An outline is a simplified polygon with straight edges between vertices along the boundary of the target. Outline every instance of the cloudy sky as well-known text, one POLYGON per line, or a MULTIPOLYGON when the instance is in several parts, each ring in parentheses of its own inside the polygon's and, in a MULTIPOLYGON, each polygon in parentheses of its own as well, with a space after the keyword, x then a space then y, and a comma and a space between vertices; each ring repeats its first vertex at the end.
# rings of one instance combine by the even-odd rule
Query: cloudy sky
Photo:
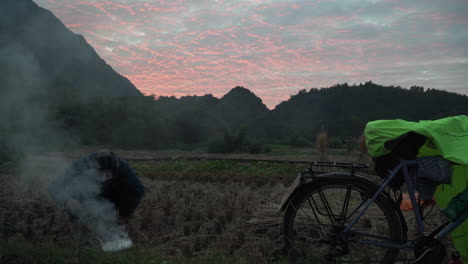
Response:
POLYGON ((236 86, 244 86, 258 95, 269 108, 273 107, 301 89, 318 88, 346 82, 350 84, 371 80, 378 84, 408 87, 416 85, 468 94, 468 0, 326 0, 320 1, 308 0, 69 0, 33 0, 39 5, 50 10, 72 31, 83 35, 103 59, 107 61, 116 71, 130 79, 139 90, 146 94, 181 96, 211 94, 220 97, 236 86))

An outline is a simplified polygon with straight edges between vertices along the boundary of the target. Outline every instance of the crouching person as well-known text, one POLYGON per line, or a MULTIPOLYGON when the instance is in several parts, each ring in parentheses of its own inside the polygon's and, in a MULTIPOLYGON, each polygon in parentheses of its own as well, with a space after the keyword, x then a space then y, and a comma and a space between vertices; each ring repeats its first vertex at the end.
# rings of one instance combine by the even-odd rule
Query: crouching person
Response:
POLYGON ((84 226, 95 234, 101 243, 103 251, 118 251, 132 247, 133 243, 126 232, 128 223, 144 194, 144 187, 137 175, 127 162, 110 151, 101 151, 93 153, 74 162, 68 169, 63 176, 53 181, 49 187, 49 193, 54 200, 65 207, 71 219, 84 226))

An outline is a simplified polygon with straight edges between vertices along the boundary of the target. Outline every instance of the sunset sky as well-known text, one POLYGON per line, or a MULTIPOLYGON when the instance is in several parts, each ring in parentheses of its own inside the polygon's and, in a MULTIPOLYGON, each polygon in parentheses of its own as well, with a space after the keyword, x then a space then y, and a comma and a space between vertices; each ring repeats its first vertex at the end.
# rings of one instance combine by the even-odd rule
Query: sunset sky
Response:
POLYGON ((338 83, 354 84, 371 80, 378 84, 408 87, 416 85, 468 94, 468 0, 384 0, 348 0, 326 1, 298 0, 199 0, 195 1, 173 0, 33 0, 40 6, 50 10, 72 31, 83 35, 102 58, 118 72, 128 78, 143 93, 148 94, 181 96, 211 94, 220 97, 236 86, 243 86, 254 92, 270 108, 302 89, 326 87, 338 83))

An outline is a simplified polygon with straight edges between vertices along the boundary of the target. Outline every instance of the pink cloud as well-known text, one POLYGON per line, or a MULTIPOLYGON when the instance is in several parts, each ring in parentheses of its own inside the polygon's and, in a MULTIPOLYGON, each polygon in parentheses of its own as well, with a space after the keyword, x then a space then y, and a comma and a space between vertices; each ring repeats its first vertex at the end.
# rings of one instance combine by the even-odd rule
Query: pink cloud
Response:
MULTIPOLYGON (((452 31, 468 23, 467 18, 454 13, 442 13, 405 4, 395 1, 384 2, 389 8, 375 16, 363 7, 351 7, 352 12, 340 12, 346 5, 327 1, 265 4, 262 0, 246 2, 219 1, 215 4, 205 0, 192 7, 189 1, 171 1, 167 0, 129 3, 125 4, 116 0, 88 1, 71 1, 37 0, 41 4, 55 13, 70 29, 83 35, 96 50, 112 67, 132 81, 138 89, 147 94, 168 95, 204 94, 211 93, 220 97, 235 86, 241 85, 250 89, 263 99, 265 104, 271 108, 299 90, 332 85, 338 82, 358 83, 370 80, 399 86, 399 80, 418 79, 420 67, 436 67, 438 61, 466 57, 463 46, 448 39, 452 31), (323 4, 328 7, 321 10, 323 4), (399 73, 401 78, 394 78, 399 73)), ((461 83, 468 83, 467 77, 454 70, 450 83, 444 75, 434 82, 434 86, 448 84, 459 88, 461 83), (459 79, 458 84, 454 83, 453 79, 459 79)))

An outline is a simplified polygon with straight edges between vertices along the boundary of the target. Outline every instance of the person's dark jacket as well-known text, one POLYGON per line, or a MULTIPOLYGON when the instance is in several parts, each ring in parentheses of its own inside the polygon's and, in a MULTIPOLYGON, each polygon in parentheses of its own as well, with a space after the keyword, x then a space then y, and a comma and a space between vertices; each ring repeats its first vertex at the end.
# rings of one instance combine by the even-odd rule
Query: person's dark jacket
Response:
POLYGON ((114 203, 119 212, 119 216, 125 217, 131 215, 137 207, 145 192, 144 187, 136 173, 125 160, 120 158, 111 152, 96 152, 75 161, 65 173, 63 177, 53 182, 49 187, 49 192, 53 199, 59 202, 65 202, 71 198, 81 201, 88 199, 107 199, 114 203), (112 178, 103 181, 100 177, 103 170, 112 170, 112 178))

